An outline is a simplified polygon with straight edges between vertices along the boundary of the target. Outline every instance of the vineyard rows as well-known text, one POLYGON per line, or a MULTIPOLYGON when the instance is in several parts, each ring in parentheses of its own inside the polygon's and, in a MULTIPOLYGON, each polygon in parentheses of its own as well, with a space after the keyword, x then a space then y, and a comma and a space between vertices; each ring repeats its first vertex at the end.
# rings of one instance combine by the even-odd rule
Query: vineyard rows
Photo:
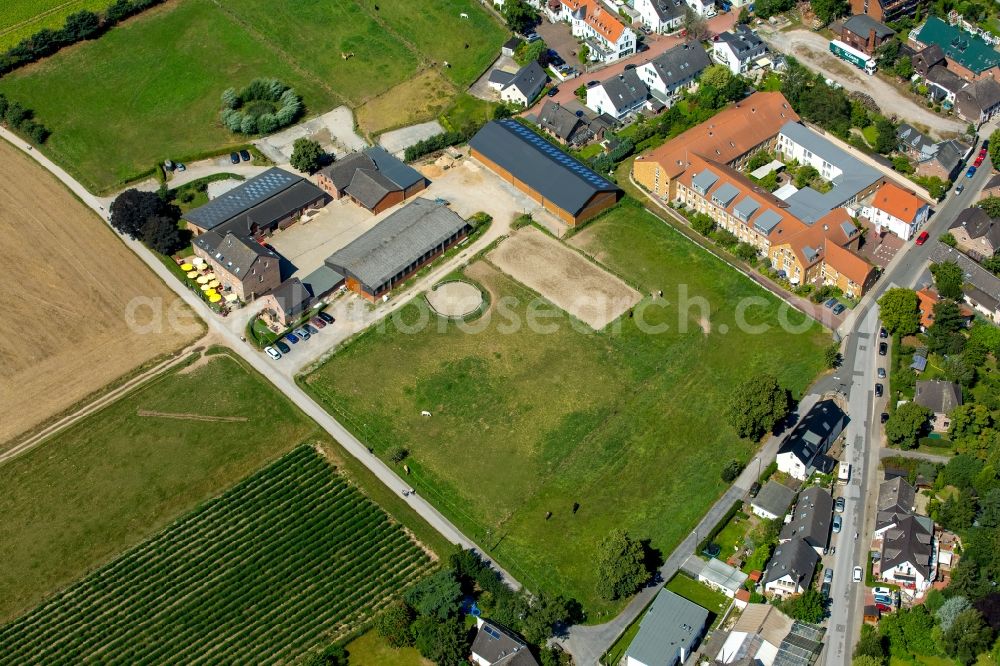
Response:
POLYGON ((0 630, 0 664, 163 664, 272 663, 292 660, 301 653, 352 628, 373 607, 426 571, 430 564, 426 555, 380 508, 351 486, 311 447, 300 447, 269 467, 193 511, 150 540, 119 557, 0 630))

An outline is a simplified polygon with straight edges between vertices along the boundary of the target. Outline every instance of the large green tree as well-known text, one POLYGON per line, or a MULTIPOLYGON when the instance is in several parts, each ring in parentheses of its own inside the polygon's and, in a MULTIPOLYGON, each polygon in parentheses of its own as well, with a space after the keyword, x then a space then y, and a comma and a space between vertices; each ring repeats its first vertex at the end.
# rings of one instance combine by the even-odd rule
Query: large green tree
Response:
POLYGON ((875 145, 872 147, 881 154, 889 154, 895 150, 898 142, 896 132, 896 128, 894 124, 884 117, 880 117, 875 121, 876 136, 875 145))
POLYGON ((930 270, 933 276, 938 293, 943 298, 956 300, 961 298, 963 293, 962 286, 964 282, 964 272, 958 264, 952 261, 939 262, 931 265, 930 270))
POLYGON ((441 620, 457 614, 462 593, 461 588, 453 570, 449 569, 444 569, 424 578, 404 593, 404 599, 419 615, 441 620))
POLYGON ((430 616, 421 616, 414 622, 413 629, 416 649, 426 658, 434 662, 439 666, 464 666, 468 663, 467 659, 469 647, 468 633, 463 624, 457 617, 451 617, 444 620, 440 620, 430 616))
POLYGON ((791 618, 814 624, 820 623, 825 618, 827 597, 813 588, 809 588, 800 595, 793 597, 781 603, 781 609, 791 618))
POLYGON ((916 448, 920 436, 926 432, 928 427, 928 421, 932 414, 930 410, 913 402, 907 402, 896 409, 885 424, 885 434, 890 443, 905 449, 911 449, 916 448))
POLYGON ((992 644, 993 630, 986 625, 980 612, 974 609, 969 609, 958 615, 949 630, 942 632, 941 637, 942 646, 947 654, 963 664, 968 665, 975 662, 979 654, 986 652, 992 644))
POLYGON ((523 66, 531 62, 541 62, 544 56, 547 56, 548 50, 548 46, 543 40, 539 39, 537 41, 525 43, 520 46, 515 54, 515 59, 517 63, 523 66))
POLYGON ((537 12, 523 0, 510 0, 505 2, 501 11, 502 16, 512 30, 517 32, 524 33, 537 24, 539 18, 537 12))
POLYGON ((885 292, 879 300, 881 320, 888 331, 894 333, 898 333, 903 336, 913 334, 918 330, 920 317, 916 293, 912 290, 903 288, 891 288, 885 292))
POLYGON ((304 137, 296 139, 293 143, 293 151, 290 160, 291 166, 299 171, 311 174, 320 169, 323 165, 327 157, 326 153, 318 142, 304 137))
POLYGON ((597 592, 604 599, 610 601, 631 595, 636 592, 649 577, 649 572, 646 565, 645 551, 641 543, 633 539, 625 530, 615 529, 600 543, 597 559, 598 579, 597 592))
POLYGON ((389 647, 398 648, 412 645, 413 639, 410 629, 415 617, 412 609, 404 603, 398 601, 391 604, 375 617, 374 628, 378 636, 384 640, 389 647))
POLYGON ((736 388, 731 397, 727 413, 728 421, 740 437, 756 441, 773 429, 775 425, 787 415, 790 401, 789 392, 779 384, 776 377, 766 373, 753 376, 736 388))
POLYGON ((1000 197, 994 196, 989 196, 980 201, 977 206, 981 208, 992 218, 1000 218, 1000 197))
MULTIPOLYGON (((865 623, 861 628, 859 639, 854 649, 853 655, 856 659, 860 657, 868 657, 875 660, 874 663, 880 666, 884 663, 886 656, 883 638, 877 627, 865 623)), ((857 664, 857 660, 853 663, 857 664)))
POLYGON ((834 19, 845 14, 848 9, 848 3, 844 0, 811 0, 810 4, 817 17, 825 24, 830 22, 834 19))

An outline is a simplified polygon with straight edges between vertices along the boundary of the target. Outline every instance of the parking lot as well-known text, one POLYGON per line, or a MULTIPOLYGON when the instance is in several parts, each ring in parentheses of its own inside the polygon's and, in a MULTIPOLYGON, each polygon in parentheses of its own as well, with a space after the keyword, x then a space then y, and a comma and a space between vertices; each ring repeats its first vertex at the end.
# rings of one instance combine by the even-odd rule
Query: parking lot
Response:
POLYGON ((570 25, 566 23, 552 23, 543 19, 534 31, 545 41, 549 48, 557 52, 567 65, 579 67, 580 63, 577 54, 579 46, 576 38, 572 36, 570 25))
POLYGON ((272 236, 268 243, 285 259, 290 263, 294 271, 285 277, 304 277, 323 264, 324 260, 331 254, 349 243, 371 228, 386 215, 375 216, 360 206, 345 198, 331 203, 306 222, 299 222, 272 236))

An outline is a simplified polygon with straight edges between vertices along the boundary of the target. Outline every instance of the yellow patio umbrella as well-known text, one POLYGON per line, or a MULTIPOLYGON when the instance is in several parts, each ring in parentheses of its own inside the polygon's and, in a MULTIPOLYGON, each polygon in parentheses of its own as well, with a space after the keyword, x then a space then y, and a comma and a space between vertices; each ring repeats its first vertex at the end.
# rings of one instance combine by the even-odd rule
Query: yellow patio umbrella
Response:
POLYGON ((190 271, 193 269, 193 265, 189 263, 185 263, 181 265, 181 270, 186 271, 190 271))
POLYGON ((215 303, 221 300, 222 297, 219 294, 215 293, 217 294, 212 294, 209 298, 209 302, 215 303))
POLYGON ((216 278, 216 275, 213 273, 215 272, 210 272, 206 274, 206 277, 210 280, 212 280, 216 278))
POLYGON ((192 270, 187 273, 187 278, 192 279, 196 278, 198 276, 198 272, 193 270, 192 270))
POLYGON ((213 288, 209 287, 206 291, 206 295, 211 296, 217 295, 218 292, 213 288))
POLYGON ((200 288, 201 288, 201 290, 206 292, 211 288, 206 284, 202 284, 200 288))
POLYGON ((220 283, 217 279, 213 279, 208 283, 210 287, 216 288, 219 287, 220 283))
POLYGON ((198 284, 203 285, 207 284, 210 280, 205 276, 203 275, 199 277, 196 280, 198 284))

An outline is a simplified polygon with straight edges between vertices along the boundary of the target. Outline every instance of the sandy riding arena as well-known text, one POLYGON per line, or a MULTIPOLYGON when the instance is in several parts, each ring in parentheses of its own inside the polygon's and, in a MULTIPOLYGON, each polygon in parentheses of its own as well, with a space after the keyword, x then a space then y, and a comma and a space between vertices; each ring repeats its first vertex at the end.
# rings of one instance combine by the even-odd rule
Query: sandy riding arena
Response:
POLYGON ((600 330, 621 315, 640 300, 640 294, 618 278, 608 273, 578 253, 531 226, 519 230, 490 253, 489 259, 499 268, 567 312, 596 330, 600 330))
POLYGON ((467 282, 461 281, 451 281, 437 286, 426 293, 426 297, 432 309, 440 315, 447 317, 463 317, 476 311, 483 304, 483 296, 479 289, 467 282))
POLYGON ((178 348, 201 333, 201 324, 192 325, 193 314, 145 267, 105 224, 36 163, 5 142, 0 140, 0 234, 5 240, 0 246, 0 272, 5 286, 0 292, 0 401, 4 415, 0 422, 0 447, 147 361, 178 348), (127 323, 131 302, 136 323, 152 324, 153 309, 162 316, 163 326, 153 325, 149 333, 134 333, 127 323), (170 313, 175 313, 185 331, 166 325, 170 313), (135 298, 147 299, 145 308, 135 308, 135 298))

